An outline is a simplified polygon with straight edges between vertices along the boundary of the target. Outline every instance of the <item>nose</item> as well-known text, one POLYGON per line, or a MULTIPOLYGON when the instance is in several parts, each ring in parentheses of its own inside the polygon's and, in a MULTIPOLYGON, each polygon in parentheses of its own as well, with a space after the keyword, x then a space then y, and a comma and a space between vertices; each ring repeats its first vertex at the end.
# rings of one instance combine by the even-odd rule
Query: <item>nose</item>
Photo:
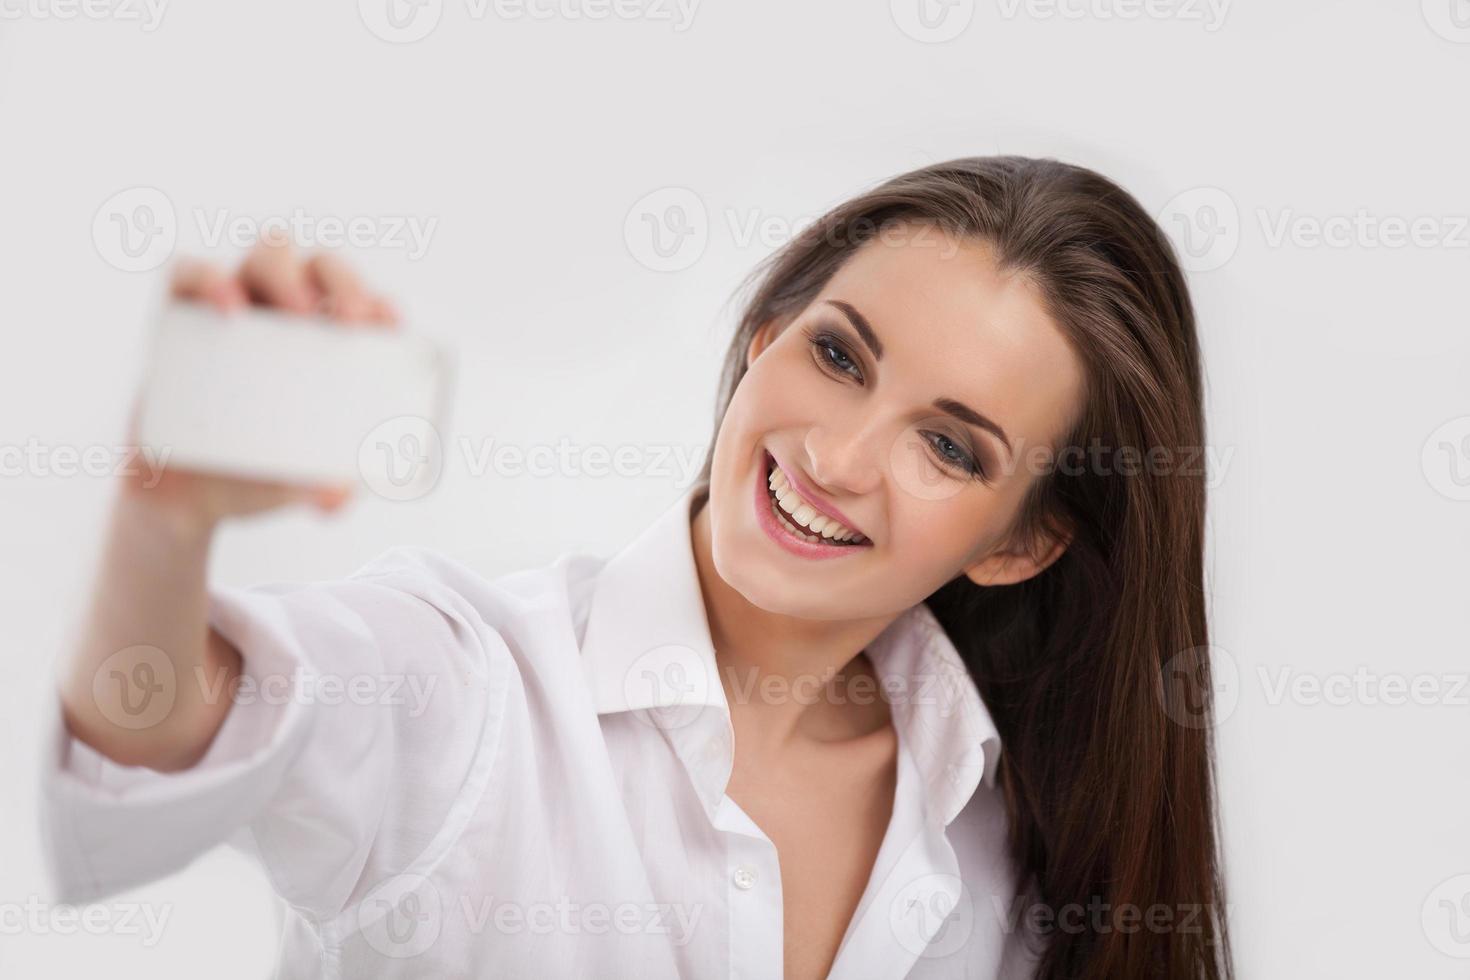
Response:
POLYGON ((809 429, 803 443, 811 468, 811 475, 818 488, 835 496, 842 493, 865 494, 877 489, 882 479, 881 456, 877 449, 881 439, 877 422, 858 419, 849 425, 817 424, 809 429))

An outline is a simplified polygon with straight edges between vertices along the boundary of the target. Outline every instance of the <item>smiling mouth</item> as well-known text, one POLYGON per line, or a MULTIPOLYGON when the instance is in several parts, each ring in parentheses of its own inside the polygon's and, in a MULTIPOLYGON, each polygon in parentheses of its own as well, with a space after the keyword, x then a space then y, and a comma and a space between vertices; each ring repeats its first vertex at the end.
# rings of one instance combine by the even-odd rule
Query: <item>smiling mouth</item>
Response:
POLYGON ((798 540, 813 544, 841 547, 867 547, 872 543, 860 533, 826 516, 802 498, 786 475, 776 464, 774 458, 765 454, 767 489, 774 517, 783 530, 798 540))

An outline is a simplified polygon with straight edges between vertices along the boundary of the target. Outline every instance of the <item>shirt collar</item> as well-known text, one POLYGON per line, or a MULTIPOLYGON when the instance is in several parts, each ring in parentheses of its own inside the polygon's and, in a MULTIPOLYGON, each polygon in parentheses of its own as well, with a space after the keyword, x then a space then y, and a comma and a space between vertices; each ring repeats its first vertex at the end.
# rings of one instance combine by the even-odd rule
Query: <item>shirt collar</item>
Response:
MULTIPOLYGON (((691 505, 703 496, 704 486, 697 484, 688 489, 650 525, 604 564, 595 581, 582 647, 582 663, 598 715, 647 710, 663 720, 655 723, 667 731, 710 708, 728 729, 729 708, 719 679, 692 547, 690 525, 691 505)), ((867 648, 889 702, 901 746, 910 753, 924 781, 926 810, 946 825, 954 819, 982 781, 994 787, 1001 746, 999 734, 960 655, 927 605, 921 602, 896 618, 867 648)), ((723 778, 715 788, 723 796, 723 778)))

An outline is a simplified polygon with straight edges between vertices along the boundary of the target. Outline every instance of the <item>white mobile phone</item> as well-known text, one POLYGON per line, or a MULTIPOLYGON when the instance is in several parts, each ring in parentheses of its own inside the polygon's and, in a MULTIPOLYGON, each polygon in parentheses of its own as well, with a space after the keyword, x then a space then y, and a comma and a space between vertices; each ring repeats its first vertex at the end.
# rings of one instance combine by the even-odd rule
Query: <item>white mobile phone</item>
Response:
POLYGON ((396 330, 332 323, 324 319, 250 307, 226 315, 205 304, 174 301, 164 307, 155 328, 138 418, 138 442, 159 454, 165 466, 307 485, 346 485, 363 481, 380 494, 404 500, 426 493, 442 470, 442 430, 447 407, 450 361, 446 351, 434 342, 396 330))

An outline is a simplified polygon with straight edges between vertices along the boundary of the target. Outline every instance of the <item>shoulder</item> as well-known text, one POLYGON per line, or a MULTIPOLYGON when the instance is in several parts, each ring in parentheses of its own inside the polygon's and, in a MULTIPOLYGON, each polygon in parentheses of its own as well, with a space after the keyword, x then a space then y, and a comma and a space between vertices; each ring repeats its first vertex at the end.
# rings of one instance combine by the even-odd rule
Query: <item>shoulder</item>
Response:
POLYGON ((492 575, 434 549, 413 545, 392 546, 350 574, 346 581, 388 588, 411 595, 435 607, 443 614, 477 628, 489 627, 511 640, 558 633, 566 627, 579 637, 587 616, 594 584, 607 559, 580 552, 567 553, 541 565, 492 575))
POLYGON ((606 559, 582 553, 568 553, 542 565, 509 572, 487 573, 437 550, 417 545, 400 545, 389 548, 351 573, 347 579, 373 581, 413 591, 433 591, 453 594, 472 600, 496 599, 533 605, 552 597, 578 595, 595 577, 606 559))

